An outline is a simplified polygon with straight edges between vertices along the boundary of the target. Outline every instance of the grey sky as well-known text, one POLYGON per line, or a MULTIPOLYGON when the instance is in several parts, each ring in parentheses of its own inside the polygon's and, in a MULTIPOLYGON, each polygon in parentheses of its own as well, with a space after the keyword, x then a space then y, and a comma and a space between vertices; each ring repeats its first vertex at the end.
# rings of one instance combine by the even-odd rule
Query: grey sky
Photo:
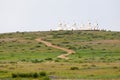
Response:
POLYGON ((106 29, 116 31, 120 31, 120 0, 0 0, 0 32, 6 32, 25 31, 32 31, 45 30, 54 29, 58 22, 64 22, 72 24, 73 22, 80 23, 78 24, 86 23, 88 20, 92 22, 92 23, 96 22, 99 23, 100 27, 106 29))

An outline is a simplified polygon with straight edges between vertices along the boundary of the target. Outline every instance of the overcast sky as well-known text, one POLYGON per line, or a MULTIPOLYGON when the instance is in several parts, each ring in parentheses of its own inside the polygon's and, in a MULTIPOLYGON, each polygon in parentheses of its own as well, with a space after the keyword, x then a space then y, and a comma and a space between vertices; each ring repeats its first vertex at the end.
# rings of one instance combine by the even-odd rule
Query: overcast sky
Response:
POLYGON ((99 23, 100 28, 102 28, 114 31, 120 31, 120 0, 0 0, 0 33, 8 32, 25 31, 39 31, 53 29, 55 28, 58 22, 63 22, 71 24, 74 22, 78 23, 79 24, 87 23, 88 21, 88 20, 92 22, 90 23, 99 23))

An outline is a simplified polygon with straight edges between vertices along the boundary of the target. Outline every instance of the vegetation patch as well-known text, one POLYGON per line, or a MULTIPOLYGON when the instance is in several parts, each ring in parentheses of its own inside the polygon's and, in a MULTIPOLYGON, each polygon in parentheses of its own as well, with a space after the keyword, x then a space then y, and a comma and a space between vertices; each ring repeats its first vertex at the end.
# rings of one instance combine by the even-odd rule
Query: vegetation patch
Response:
POLYGON ((41 78, 45 77, 43 78, 48 78, 48 80, 50 80, 46 73, 47 72, 41 72, 39 73, 12 73, 12 78, 37 78, 41 77, 41 78))
POLYGON ((70 70, 79 70, 79 68, 77 67, 71 67, 70 70))

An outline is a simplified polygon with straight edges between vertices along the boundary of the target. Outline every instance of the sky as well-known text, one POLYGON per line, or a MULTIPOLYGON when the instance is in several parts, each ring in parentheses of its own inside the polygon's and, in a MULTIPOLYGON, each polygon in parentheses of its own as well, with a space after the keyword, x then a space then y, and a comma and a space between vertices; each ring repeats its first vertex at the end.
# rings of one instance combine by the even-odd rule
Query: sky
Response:
POLYGON ((98 23, 100 28, 103 29, 105 29, 113 31, 120 31, 120 0, 0 0, 0 33, 10 32, 23 31, 44 31, 52 29, 55 29, 59 22, 67 23, 68 24, 72 24, 75 22, 79 24, 84 24, 88 22, 89 21, 92 23, 98 23))

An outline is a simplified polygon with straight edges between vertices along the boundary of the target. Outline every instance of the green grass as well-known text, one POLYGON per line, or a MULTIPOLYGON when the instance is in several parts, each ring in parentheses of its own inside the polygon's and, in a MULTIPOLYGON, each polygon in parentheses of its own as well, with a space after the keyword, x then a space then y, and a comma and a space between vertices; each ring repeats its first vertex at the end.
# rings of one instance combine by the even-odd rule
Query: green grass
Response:
POLYGON ((120 32, 102 31, 48 31, 46 32, 24 32, 8 33, 0 34, 0 78, 11 78, 11 74, 14 73, 20 73, 24 72, 31 73, 29 72, 37 73, 35 72, 45 71, 49 76, 62 79, 64 78, 67 79, 109 79, 120 79, 120 32), (63 51, 49 47, 39 42, 35 41, 36 38, 41 38, 55 45, 74 50, 76 53, 69 56, 69 60, 60 59, 56 57, 62 54, 66 54, 63 51), (78 67, 78 70, 71 70, 71 67, 78 67))
POLYGON ((31 40, 17 39, 19 40, 11 41, 1 41, 0 46, 0 53, 1 57, 0 55, 0 60, 10 60, 8 61, 12 60, 17 61, 25 59, 27 60, 38 59, 53 58, 55 58, 59 55, 63 53, 62 51, 49 47, 45 46, 45 45, 35 41, 36 40, 31 40))

